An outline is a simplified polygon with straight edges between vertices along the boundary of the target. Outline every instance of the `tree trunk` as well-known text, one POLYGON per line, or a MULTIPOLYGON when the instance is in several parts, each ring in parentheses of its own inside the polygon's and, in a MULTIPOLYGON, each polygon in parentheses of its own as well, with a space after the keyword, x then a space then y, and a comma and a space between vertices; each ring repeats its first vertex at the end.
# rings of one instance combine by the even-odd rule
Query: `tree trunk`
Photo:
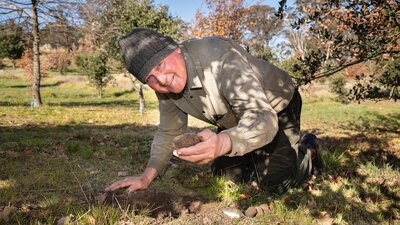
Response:
POLYGON ((38 9, 38 1, 40 0, 32 0, 33 22, 33 70, 32 89, 32 93, 33 107, 38 107, 42 106, 42 102, 40 92, 40 83, 41 79, 40 68, 40 57, 39 44, 40 40, 39 35, 38 9))
POLYGON ((144 113, 145 103, 145 101, 143 93, 143 86, 144 85, 140 84, 139 90, 138 94, 139 93, 140 104, 139 107, 139 113, 142 114, 144 113))
POLYGON ((97 94, 99 95, 97 95, 99 99, 103 99, 102 98, 103 91, 101 87, 98 87, 97 90, 97 94))

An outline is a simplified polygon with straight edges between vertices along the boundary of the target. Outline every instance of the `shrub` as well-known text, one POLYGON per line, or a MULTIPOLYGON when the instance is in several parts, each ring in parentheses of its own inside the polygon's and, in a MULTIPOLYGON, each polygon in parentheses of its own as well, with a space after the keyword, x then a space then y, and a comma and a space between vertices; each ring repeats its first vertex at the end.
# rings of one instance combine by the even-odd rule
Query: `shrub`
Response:
POLYGON ((58 49, 49 50, 47 53, 43 55, 43 61, 46 61, 50 69, 55 70, 63 74, 66 72, 68 67, 71 63, 71 55, 66 49, 62 48, 58 48, 58 49))
POLYGON ((348 103, 348 98, 349 91, 346 89, 345 84, 346 86, 346 81, 343 76, 339 75, 335 75, 330 78, 330 89, 333 93, 337 94, 337 100, 340 102, 344 103, 348 103))
MULTIPOLYGON (((23 53, 21 59, 17 60, 16 63, 17 66, 24 69, 27 72, 29 76, 29 80, 32 80, 33 76, 33 54, 31 49, 26 49, 23 53)), ((41 77, 45 77, 50 68, 49 64, 48 63, 47 64, 48 60, 43 60, 43 57, 41 57, 40 67, 40 71, 41 77)))
POLYGON ((104 88, 112 78, 109 73, 108 64, 107 66, 108 57, 107 53, 102 50, 98 50, 93 52, 84 54, 80 54, 75 57, 75 64, 81 69, 82 73, 86 74, 91 82, 96 88, 98 93, 98 98, 102 98, 104 88))

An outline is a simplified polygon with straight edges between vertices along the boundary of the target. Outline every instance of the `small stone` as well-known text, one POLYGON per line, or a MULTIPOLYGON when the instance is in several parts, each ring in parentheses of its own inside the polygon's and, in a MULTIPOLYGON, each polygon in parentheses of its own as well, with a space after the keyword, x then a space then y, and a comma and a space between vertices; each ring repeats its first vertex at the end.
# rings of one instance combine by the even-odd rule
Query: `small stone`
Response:
POLYGON ((202 206, 202 202, 200 201, 193 201, 195 202, 191 202, 188 208, 189 212, 192 213, 198 213, 200 210, 202 206))
POLYGON ((173 148, 176 149, 184 148, 189 147, 195 145, 200 142, 200 140, 196 133, 188 133, 177 136, 173 140, 173 148))
POLYGON ((252 217, 256 216, 257 212, 256 208, 254 207, 250 207, 245 211, 245 215, 248 217, 252 217))
POLYGON ((265 214, 269 213, 270 210, 268 205, 267 204, 263 204, 259 206, 263 211, 264 215, 265 214))
POLYGON ((60 218, 57 222, 57 225, 63 225, 70 224, 72 220, 74 217, 71 213, 69 216, 64 217, 60 218))
POLYGON ((263 209, 259 206, 255 207, 255 209, 257 212, 255 217, 257 217, 258 218, 263 216, 264 214, 264 213, 263 209))
POLYGON ((231 207, 226 208, 222 209, 223 213, 228 216, 228 217, 233 219, 235 218, 239 218, 243 216, 244 216, 242 212, 238 209, 231 207))

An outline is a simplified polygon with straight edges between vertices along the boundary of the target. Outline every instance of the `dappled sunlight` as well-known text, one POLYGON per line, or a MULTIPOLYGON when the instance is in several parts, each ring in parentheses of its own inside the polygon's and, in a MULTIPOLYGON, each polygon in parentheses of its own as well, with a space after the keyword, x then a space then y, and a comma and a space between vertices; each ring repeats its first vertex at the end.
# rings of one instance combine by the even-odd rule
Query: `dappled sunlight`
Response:
POLYGON ((0 189, 10 189, 15 188, 16 184, 15 180, 11 179, 1 179, 0 182, 0 189))
MULTIPOLYGON (((149 156, 150 146, 159 121, 156 99, 153 92, 145 91, 147 107, 143 115, 139 115, 135 93, 126 93, 115 97, 124 90, 108 89, 103 100, 92 99, 89 89, 79 81, 61 83, 55 87, 58 78, 47 82, 49 104, 41 108, 31 110, 28 103, 29 94, 13 99, 6 97, 16 93, 24 95, 26 88, 4 88, 5 86, 26 85, 18 78, 13 78, 0 86, 7 94, 0 96, 0 101, 9 105, 0 108, 0 152, 4 153, 0 159, 0 206, 15 205, 19 210, 16 216, 18 221, 31 220, 54 224, 60 217, 74 214, 79 223, 92 223, 94 218, 97 223, 115 224, 123 218, 134 223, 154 223, 157 219, 151 217, 153 208, 135 209, 130 204, 119 206, 115 201, 110 204, 99 204, 95 198, 110 183, 124 178, 117 175, 123 170, 130 176, 141 174, 149 156), (37 206, 30 211, 22 211, 23 204, 37 206), (18 154, 6 154, 7 150, 18 154), (74 91, 69 89, 79 87, 74 91), (70 99, 66 96, 75 96, 70 99)), ((363 222, 365 218, 376 223, 395 220, 396 202, 400 201, 399 176, 398 166, 400 143, 396 133, 397 105, 391 102, 342 105, 328 100, 305 100, 302 118, 302 133, 313 132, 319 137, 320 148, 327 172, 309 183, 306 189, 295 189, 283 196, 275 196, 244 186, 235 186, 212 177, 208 167, 199 167, 189 163, 169 166, 164 175, 153 183, 152 187, 164 193, 177 193, 168 197, 177 201, 177 206, 187 206, 185 194, 191 193, 201 199, 206 196, 201 213, 180 217, 175 209, 171 210, 176 216, 170 220, 184 224, 188 221, 203 223, 202 218, 212 216, 218 221, 226 221, 219 209, 229 202, 239 205, 243 211, 249 206, 268 203, 271 212, 259 220, 245 220, 254 224, 268 221, 272 223, 296 221, 300 224, 314 224, 328 214, 335 223, 363 222)), ((204 128, 216 129, 216 127, 189 116, 189 131, 197 132, 204 128)), ((225 85, 237 85, 235 80, 227 80, 225 85)), ((254 106, 259 107, 262 103, 255 99, 254 106)), ((248 93, 253 93, 251 86, 248 93)))

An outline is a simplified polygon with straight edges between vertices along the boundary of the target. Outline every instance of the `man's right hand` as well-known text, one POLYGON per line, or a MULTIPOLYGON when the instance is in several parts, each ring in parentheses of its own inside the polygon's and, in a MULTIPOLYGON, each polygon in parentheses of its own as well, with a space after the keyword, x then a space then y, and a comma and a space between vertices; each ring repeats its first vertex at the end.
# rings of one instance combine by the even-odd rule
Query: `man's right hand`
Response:
POLYGON ((105 189, 106 192, 110 192, 123 188, 128 188, 127 190, 130 192, 134 192, 134 191, 147 189, 148 187, 157 175, 157 171, 153 168, 147 168, 143 174, 141 176, 137 177, 129 177, 119 181, 115 182, 105 189))

